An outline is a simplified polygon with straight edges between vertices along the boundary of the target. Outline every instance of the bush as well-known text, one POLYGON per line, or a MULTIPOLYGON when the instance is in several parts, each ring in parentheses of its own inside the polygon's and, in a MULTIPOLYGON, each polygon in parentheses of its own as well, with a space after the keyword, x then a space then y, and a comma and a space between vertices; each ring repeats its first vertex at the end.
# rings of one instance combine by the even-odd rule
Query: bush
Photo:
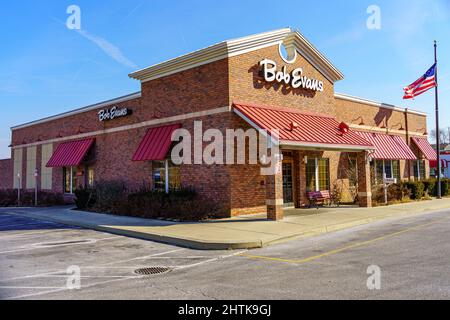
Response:
POLYGON ((405 182, 403 183, 407 189, 411 191, 411 199, 416 200, 421 200, 425 195, 425 186, 423 182, 421 181, 417 181, 413 182, 405 182))
MULTIPOLYGON (((64 205, 65 203, 63 195, 57 193, 42 191, 38 191, 38 206, 44 207, 51 206, 64 205)), ((0 190, 0 207, 18 206, 18 197, 17 190, 13 189, 7 190, 0 190)), ((35 200, 35 193, 32 191, 23 191, 22 189, 21 193, 20 206, 34 206, 35 200)))
POLYGON ((91 208, 95 205, 96 201, 96 197, 95 190, 91 188, 81 188, 75 191, 75 193, 76 198, 75 199, 75 203, 78 209, 83 210, 91 208))
POLYGON ((127 202, 127 190, 124 182, 120 181, 100 181, 94 186, 95 192, 95 201, 94 208, 100 212, 115 213, 120 212, 121 206, 127 202))
POLYGON ((146 187, 142 187, 139 191, 130 193, 126 189, 123 183, 117 181, 113 182, 103 182, 96 184, 95 189, 81 189, 76 191, 76 204, 79 209, 84 210, 86 209, 98 212, 152 219, 161 218, 185 221, 200 221, 208 218, 219 217, 220 209, 214 202, 200 197, 195 190, 189 188, 171 192, 167 194, 163 192, 153 191, 146 187))
MULTIPOLYGON (((442 179, 441 182, 441 195, 445 197, 450 195, 450 180, 448 179, 442 179)), ((433 189, 432 196, 437 197, 437 186, 438 188, 437 180, 435 180, 435 184, 433 189)))
POLYGON ((424 187, 424 189, 426 196, 432 196, 436 185, 436 179, 428 179, 423 181, 424 187))

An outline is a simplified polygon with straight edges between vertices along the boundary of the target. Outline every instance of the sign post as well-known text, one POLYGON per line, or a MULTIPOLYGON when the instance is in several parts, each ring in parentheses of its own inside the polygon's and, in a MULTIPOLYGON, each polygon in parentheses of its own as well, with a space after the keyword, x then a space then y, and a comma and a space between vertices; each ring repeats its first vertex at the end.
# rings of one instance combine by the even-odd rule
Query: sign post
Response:
POLYGON ((21 198, 20 200, 21 192, 21 176, 20 172, 17 173, 18 185, 18 207, 20 207, 21 203, 21 198))
POLYGON ((35 169, 34 178, 35 176, 35 205, 37 208, 38 204, 38 186, 37 182, 38 178, 38 169, 35 169))
MULTIPOLYGON (((438 199, 442 199, 442 195, 441 174, 442 170, 441 157, 440 153, 441 151, 440 130, 439 111, 438 86, 438 69, 436 66, 435 76, 436 85, 435 88, 436 120, 436 134, 437 156, 437 184, 438 182, 437 189, 437 197, 438 199)), ((438 42, 434 41, 434 44, 435 62, 437 66, 438 61, 437 58, 437 43, 438 42)))
POLYGON ((395 184, 397 183, 397 179, 393 178, 387 178, 386 173, 384 173, 383 176, 384 195, 385 199, 385 204, 388 205, 388 187, 393 184, 395 184))

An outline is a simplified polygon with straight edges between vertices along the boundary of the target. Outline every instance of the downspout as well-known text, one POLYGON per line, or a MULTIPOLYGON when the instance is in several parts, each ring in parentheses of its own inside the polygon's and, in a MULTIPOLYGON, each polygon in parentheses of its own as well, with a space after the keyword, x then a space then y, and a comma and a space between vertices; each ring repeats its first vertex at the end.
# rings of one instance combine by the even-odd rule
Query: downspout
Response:
MULTIPOLYGON (((411 149, 411 144, 409 132, 409 127, 408 116, 409 110, 410 109, 406 108, 404 113, 405 115, 405 124, 407 144, 411 149)), ((411 182, 411 160, 407 160, 408 174, 408 181, 411 182)))

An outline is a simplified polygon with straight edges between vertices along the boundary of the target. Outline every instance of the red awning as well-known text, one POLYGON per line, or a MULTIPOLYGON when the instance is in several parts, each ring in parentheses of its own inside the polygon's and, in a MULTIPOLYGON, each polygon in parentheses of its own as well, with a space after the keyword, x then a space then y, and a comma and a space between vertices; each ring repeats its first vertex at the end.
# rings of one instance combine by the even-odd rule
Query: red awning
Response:
POLYGON ((46 167, 75 167, 80 165, 94 143, 96 138, 90 138, 88 139, 80 140, 62 143, 59 145, 48 162, 46 167))
POLYGON ((407 144, 403 138, 399 136, 383 134, 379 133, 361 132, 357 132, 360 136, 369 141, 376 147, 375 153, 371 157, 377 160, 417 160, 417 158, 407 144))
MULTIPOLYGON (((434 160, 430 160, 430 167, 433 168, 437 169, 438 165, 438 163, 436 159, 434 160)), ((448 168, 449 164, 449 161, 443 160, 441 158, 441 168, 448 168)))
POLYGON ((426 159, 432 161, 436 161, 437 159, 437 153, 433 148, 430 143, 429 143, 427 138, 423 138, 413 137, 412 140, 424 155, 426 159))
POLYGON ((303 112, 297 110, 278 107, 271 107, 240 103, 234 103, 234 112, 255 128, 259 130, 267 130, 269 134, 273 134, 275 130, 279 131, 281 145, 308 148, 365 150, 374 148, 372 144, 349 129, 344 135, 339 129, 340 123, 334 118, 329 116, 303 112))
POLYGON ((133 161, 160 161, 165 160, 169 151, 170 147, 172 143, 172 136, 175 130, 181 128, 181 124, 174 125, 170 125, 156 128, 149 129, 136 152, 133 157, 133 161))

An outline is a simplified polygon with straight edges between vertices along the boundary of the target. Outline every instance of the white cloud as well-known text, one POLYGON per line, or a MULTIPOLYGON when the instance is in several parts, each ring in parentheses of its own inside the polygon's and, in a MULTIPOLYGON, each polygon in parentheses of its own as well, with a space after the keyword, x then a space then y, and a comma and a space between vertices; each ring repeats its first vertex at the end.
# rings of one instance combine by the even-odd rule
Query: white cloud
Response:
POLYGON ((119 48, 105 39, 91 34, 84 30, 76 30, 80 35, 97 45, 101 49, 109 56, 116 61, 125 66, 133 69, 137 69, 137 65, 125 57, 119 48))

